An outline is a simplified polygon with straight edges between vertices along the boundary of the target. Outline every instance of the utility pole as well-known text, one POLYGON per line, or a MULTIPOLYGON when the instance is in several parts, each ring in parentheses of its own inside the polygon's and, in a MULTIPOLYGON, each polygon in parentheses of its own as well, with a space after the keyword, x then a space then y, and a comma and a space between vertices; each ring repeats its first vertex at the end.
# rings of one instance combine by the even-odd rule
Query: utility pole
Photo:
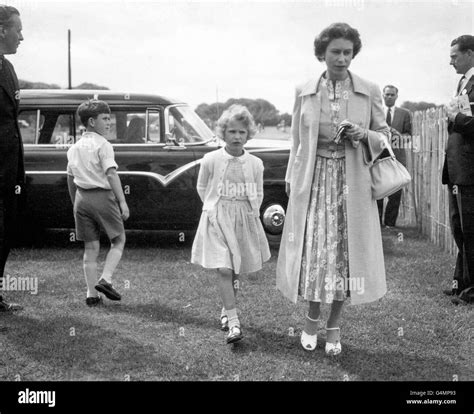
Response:
POLYGON ((68 89, 72 89, 71 68, 71 31, 72 30, 68 29, 68 89))

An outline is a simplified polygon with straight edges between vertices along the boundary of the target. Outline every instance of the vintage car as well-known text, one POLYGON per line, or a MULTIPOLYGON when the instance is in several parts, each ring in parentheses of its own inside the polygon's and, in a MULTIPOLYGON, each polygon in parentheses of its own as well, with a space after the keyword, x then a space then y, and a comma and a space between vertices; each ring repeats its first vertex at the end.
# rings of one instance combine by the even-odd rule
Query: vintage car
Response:
MULTIPOLYGON (((20 121, 25 153, 25 165, 27 181, 27 206, 23 222, 36 231, 43 229, 73 229, 74 225, 71 202, 68 194, 66 170, 67 164, 67 150, 81 135, 84 129, 76 114, 76 109, 83 101, 93 98, 104 100, 110 105, 112 125, 108 139, 113 145, 119 173, 131 214, 126 224, 126 230, 152 230, 184 232, 195 231, 201 214, 202 204, 196 190, 196 185, 201 159, 207 152, 214 151, 221 145, 218 139, 190 106, 180 101, 156 95, 123 93, 100 90, 22 90, 20 102, 20 121)), ((289 153, 289 141, 265 140, 252 139, 247 144, 248 150, 263 160, 265 166, 264 179, 264 199, 261 209, 261 220, 270 241, 277 243, 282 230, 287 202, 284 179, 289 153)))

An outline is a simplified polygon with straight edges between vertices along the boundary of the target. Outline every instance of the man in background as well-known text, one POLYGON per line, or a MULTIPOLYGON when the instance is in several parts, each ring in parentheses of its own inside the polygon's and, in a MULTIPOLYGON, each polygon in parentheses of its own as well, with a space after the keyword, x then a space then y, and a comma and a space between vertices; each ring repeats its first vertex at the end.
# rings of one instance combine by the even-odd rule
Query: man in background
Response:
MULTIPOLYGON (((392 85, 386 85, 383 90, 384 108, 387 125, 391 128, 392 138, 391 146, 396 158, 406 167, 406 144, 412 141, 406 139, 402 139, 401 135, 406 134, 411 135, 412 131, 411 116, 409 110, 394 106, 398 96, 398 89, 392 85)), ((381 226, 391 227, 395 227, 399 209, 402 192, 404 190, 401 190, 389 196, 385 211, 385 217, 383 217, 383 211, 384 199, 377 201, 381 226)))

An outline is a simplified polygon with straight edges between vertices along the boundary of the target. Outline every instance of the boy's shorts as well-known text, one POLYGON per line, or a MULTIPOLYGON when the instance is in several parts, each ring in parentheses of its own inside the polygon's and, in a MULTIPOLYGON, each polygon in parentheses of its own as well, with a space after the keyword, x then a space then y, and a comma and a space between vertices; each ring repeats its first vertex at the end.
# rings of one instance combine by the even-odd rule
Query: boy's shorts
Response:
POLYGON ((76 239, 81 241, 88 242, 100 240, 100 228, 102 227, 110 240, 125 232, 124 227, 118 203, 114 194, 111 190, 99 189, 95 189, 87 190, 78 188, 76 194, 74 209, 74 214, 76 229, 76 239))

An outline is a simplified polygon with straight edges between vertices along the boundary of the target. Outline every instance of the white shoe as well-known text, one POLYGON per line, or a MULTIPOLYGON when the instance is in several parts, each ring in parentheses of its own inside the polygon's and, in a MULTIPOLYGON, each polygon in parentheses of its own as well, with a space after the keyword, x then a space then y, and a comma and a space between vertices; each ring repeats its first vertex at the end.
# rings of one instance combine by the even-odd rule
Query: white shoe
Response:
POLYGON ((303 329, 301 336, 301 344, 304 349, 308 351, 312 351, 316 349, 317 343, 317 334, 313 335, 311 335, 307 334, 303 329))
MULTIPOLYGON (((317 345, 317 334, 311 335, 310 335, 303 330, 300 339, 302 347, 306 350, 311 351, 315 350, 315 349, 317 345)), ((309 318, 309 315, 305 317, 312 322, 319 322, 319 318, 316 320, 309 318)))
MULTIPOLYGON (((342 351, 342 347, 339 339, 334 343, 326 341, 325 350, 326 354, 330 356, 334 356, 339 355, 342 351)), ((333 330, 338 330, 341 328, 338 327, 334 328, 326 328, 326 331, 333 330)))

